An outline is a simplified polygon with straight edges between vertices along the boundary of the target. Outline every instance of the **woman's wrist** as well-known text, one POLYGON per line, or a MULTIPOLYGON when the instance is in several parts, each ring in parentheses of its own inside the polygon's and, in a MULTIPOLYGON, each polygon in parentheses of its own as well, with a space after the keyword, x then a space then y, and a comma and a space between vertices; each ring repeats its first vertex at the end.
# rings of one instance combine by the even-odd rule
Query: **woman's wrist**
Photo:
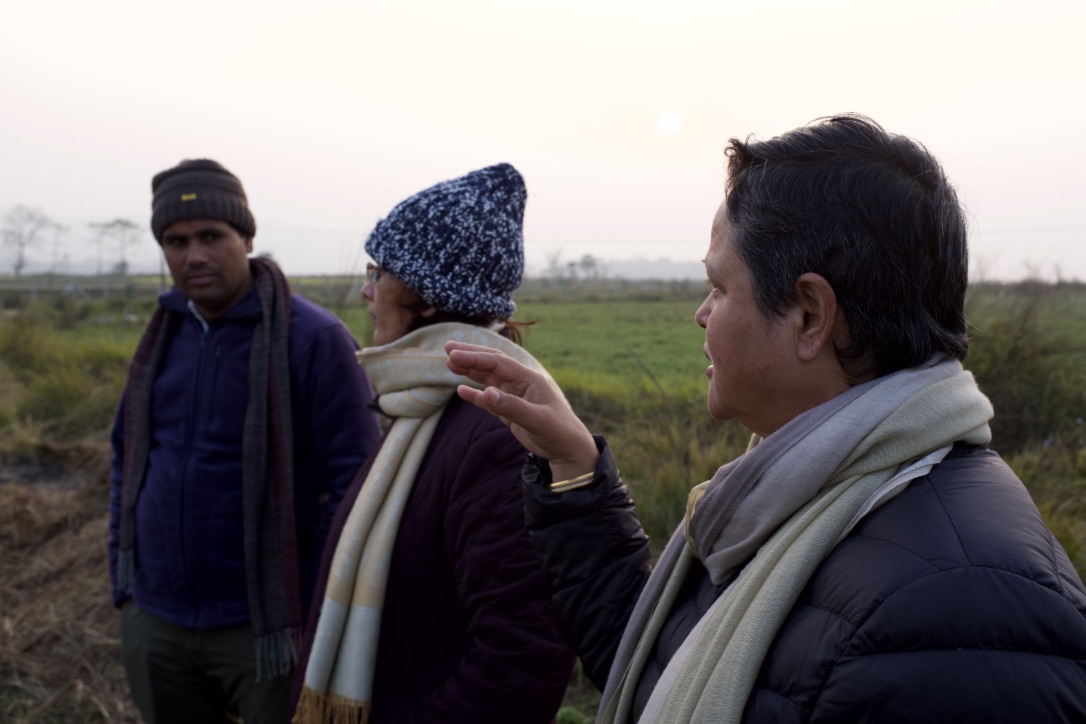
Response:
POLYGON ((595 471, 593 471, 567 479, 563 479, 553 482, 548 485, 548 489, 552 492, 557 493, 561 493, 588 486, 595 480, 595 471))
POLYGON ((595 439, 591 435, 587 435, 582 441, 578 441, 577 450, 561 459, 553 459, 549 461, 553 485, 581 478, 588 474, 590 480, 595 471, 600 455, 595 439))
POLYGON ((594 458, 590 460, 586 458, 579 462, 564 462, 560 463, 553 460, 549 461, 551 477, 555 482, 567 480, 581 476, 585 474, 594 473, 599 456, 598 454, 594 458))

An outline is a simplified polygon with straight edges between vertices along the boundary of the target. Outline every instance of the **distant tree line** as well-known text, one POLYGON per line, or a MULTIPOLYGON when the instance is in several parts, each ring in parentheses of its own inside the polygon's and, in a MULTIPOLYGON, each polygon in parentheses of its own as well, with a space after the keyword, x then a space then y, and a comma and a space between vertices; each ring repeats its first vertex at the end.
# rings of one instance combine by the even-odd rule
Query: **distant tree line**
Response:
MULTIPOLYGON (((54 274, 64 273, 68 258, 60 253, 62 238, 71 230, 54 220, 42 210, 19 204, 4 215, 0 235, 0 249, 12 256, 10 263, 15 278, 20 277, 27 265, 27 251, 48 242, 52 242, 52 257, 50 272, 54 274)), ((97 275, 103 275, 104 256, 108 254, 113 261, 109 272, 123 277, 128 272, 127 249, 140 241, 144 231, 140 225, 130 219, 116 218, 109 221, 87 223, 93 235, 92 242, 97 248, 97 275)))
POLYGON ((560 280, 575 280, 580 279, 596 281, 607 278, 607 268, 601 261, 591 254, 585 254, 578 260, 563 261, 561 250, 552 253, 547 256, 547 264, 544 276, 551 279, 560 280))

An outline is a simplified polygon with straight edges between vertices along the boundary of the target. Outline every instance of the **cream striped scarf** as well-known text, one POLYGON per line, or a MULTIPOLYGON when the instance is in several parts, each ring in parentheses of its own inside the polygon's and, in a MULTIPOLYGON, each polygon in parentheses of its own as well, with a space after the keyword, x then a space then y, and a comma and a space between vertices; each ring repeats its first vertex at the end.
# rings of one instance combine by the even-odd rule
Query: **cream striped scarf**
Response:
POLYGON ((304 677, 304 685, 293 721, 297 724, 313 722, 366 723, 372 704, 374 671, 389 564, 400 521, 418 470, 442 413, 459 384, 478 385, 467 378, 452 374, 446 366, 445 341, 455 340, 494 348, 530 367, 543 370, 540 364, 520 347, 490 329, 458 323, 441 323, 419 329, 383 346, 366 348, 357 354, 376 390, 381 409, 395 420, 372 465, 337 542, 318 623, 304 677))

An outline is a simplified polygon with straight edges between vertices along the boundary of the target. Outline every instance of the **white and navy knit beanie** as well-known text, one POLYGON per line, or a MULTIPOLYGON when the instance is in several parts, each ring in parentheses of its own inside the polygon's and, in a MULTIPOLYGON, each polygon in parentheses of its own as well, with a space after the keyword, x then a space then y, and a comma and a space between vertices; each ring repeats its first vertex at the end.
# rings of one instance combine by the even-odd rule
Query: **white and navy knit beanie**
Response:
POLYGON ((403 201, 378 223, 365 243, 365 250, 381 268, 394 275, 439 311, 457 313, 472 318, 508 319, 516 309, 510 295, 522 282, 524 263, 522 226, 526 199, 526 188, 522 177, 513 166, 503 163, 474 171, 461 177, 439 183, 403 201))

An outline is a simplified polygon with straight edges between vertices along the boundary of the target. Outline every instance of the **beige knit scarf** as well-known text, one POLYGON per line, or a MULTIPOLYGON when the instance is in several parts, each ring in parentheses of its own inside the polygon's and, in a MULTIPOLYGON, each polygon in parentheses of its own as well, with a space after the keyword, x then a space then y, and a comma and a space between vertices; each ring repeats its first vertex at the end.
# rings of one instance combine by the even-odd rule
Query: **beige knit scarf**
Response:
POLYGON ((540 364, 520 347, 490 329, 458 323, 441 323, 419 329, 383 346, 367 348, 357 354, 376 390, 381 409, 395 420, 375 458, 337 542, 294 722, 366 723, 372 704, 374 670, 389 566, 400 521, 421 462, 442 413, 460 383, 480 387, 468 378, 452 374, 446 366, 445 341, 455 340, 494 348, 534 369, 543 370, 540 364))
POLYGON ((991 405, 957 360, 934 360, 923 367, 906 370, 860 385, 801 415, 764 440, 755 439, 752 448, 692 491, 684 526, 672 538, 637 603, 617 652, 598 716, 600 722, 625 722, 630 720, 634 693, 644 664, 695 557, 700 559, 717 585, 742 572, 697 624, 668 664, 640 719, 646 722, 739 722, 767 649, 815 569, 900 468, 956 441, 984 444, 990 440, 991 405))

